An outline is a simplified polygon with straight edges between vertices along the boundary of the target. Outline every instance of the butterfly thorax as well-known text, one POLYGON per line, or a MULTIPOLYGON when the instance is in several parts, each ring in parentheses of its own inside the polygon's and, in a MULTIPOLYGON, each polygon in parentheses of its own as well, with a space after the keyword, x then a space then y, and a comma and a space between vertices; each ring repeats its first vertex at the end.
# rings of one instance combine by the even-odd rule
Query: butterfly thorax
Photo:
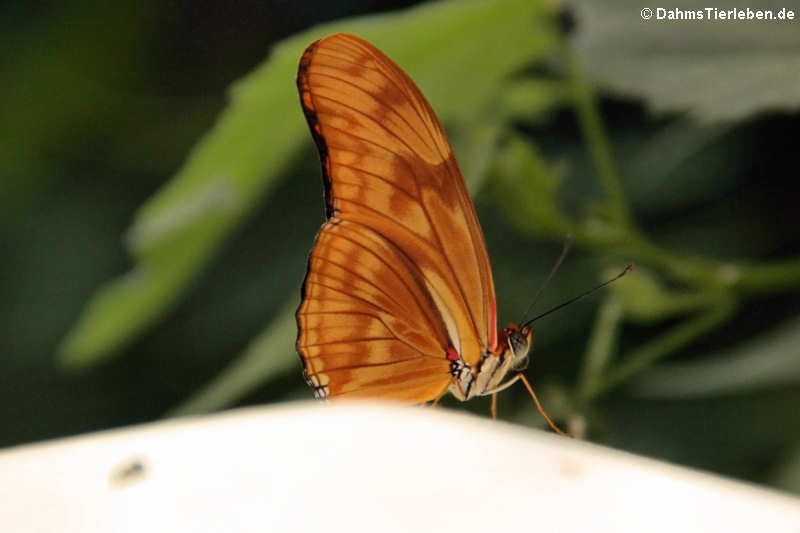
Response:
POLYGON ((512 324, 501 332, 496 352, 487 351, 476 366, 469 365, 460 358, 451 362, 451 374, 454 378, 448 390, 457 398, 462 401, 478 396, 488 395, 502 389, 507 376, 513 371, 523 370, 527 366, 533 335, 532 329, 528 327, 519 328, 512 324))

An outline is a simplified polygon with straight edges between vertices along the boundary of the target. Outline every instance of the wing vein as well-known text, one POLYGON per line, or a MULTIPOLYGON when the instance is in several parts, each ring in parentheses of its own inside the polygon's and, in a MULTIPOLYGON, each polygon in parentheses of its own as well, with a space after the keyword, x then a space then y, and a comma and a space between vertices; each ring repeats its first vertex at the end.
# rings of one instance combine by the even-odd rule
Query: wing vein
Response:
MULTIPOLYGON (((411 124, 405 116, 399 113, 391 106, 382 100, 378 95, 367 90, 363 87, 345 79, 333 75, 320 72, 316 72, 313 76, 324 77, 337 80, 354 88, 371 97, 383 106, 383 108, 389 111, 407 125, 411 131, 413 131, 421 142, 431 151, 436 151, 444 160, 444 157, 434 141, 433 146, 429 146, 425 139, 426 136, 432 141, 433 141, 433 135, 428 127, 419 115, 418 111, 413 107, 427 135, 424 137, 415 126, 411 124)), ((325 98, 341 103, 341 101, 319 95, 315 96, 325 98)), ((326 87, 330 89, 335 89, 330 87, 326 87)), ((402 95, 408 97, 405 93, 402 95)))
MULTIPOLYGON (((385 79, 399 92, 401 93, 410 104, 416 115, 425 126, 426 130, 432 134, 430 126, 436 126, 436 121, 430 119, 430 115, 435 116, 429 106, 423 105, 422 111, 416 104, 417 101, 427 102, 421 95, 415 94, 411 87, 403 86, 398 85, 393 78, 387 75, 385 71, 379 68, 366 67, 354 60, 350 61, 334 55, 328 54, 321 50, 317 50, 315 54, 320 54, 342 60, 379 73, 385 79)), ((377 65, 385 64, 384 58, 377 56, 370 50, 364 52, 375 60, 377 65)), ((389 65, 391 69, 399 71, 400 78, 406 81, 407 76, 387 57, 385 58, 390 61, 389 65)), ((326 65, 333 68, 338 68, 332 65, 326 65)), ((441 156, 444 157, 436 146, 441 156)), ((441 135, 440 131, 435 132, 441 135)))
MULTIPOLYGON (((374 288, 384 296, 391 301, 395 301, 397 300, 385 292, 381 287, 355 272, 346 268, 337 262, 326 257, 318 256, 315 259, 326 262, 338 267, 363 281, 367 284, 374 288)), ((318 275, 347 284, 347 280, 341 279, 327 273, 317 272, 318 275)), ((373 306, 386 312, 390 312, 389 311, 373 303, 373 306)), ((343 253, 346 253, 340 249, 336 249, 331 246, 331 248, 343 253)), ((401 282, 403 281, 395 274, 395 277, 401 282)), ((395 272, 390 270, 393 274, 395 272)), ((406 311, 410 311, 407 308, 406 311)))
MULTIPOLYGON (((469 305, 465 290, 458 277, 454 266, 445 252, 441 237, 433 223, 425 203, 420 201, 419 204, 424 213, 433 232, 436 238, 437 244, 429 243, 439 250, 441 256, 448 266, 454 282, 462 300, 462 304, 471 323, 476 337, 481 338, 481 331, 477 326, 477 322, 473 312, 469 305)), ((402 161, 408 168, 419 191, 419 182, 413 166, 401 155, 379 144, 355 135, 346 131, 327 124, 326 127, 360 140, 386 150, 402 161)), ((474 255, 477 257, 477 252, 471 232, 467 232, 474 255)), ((360 205, 376 213, 378 212, 357 201, 348 199, 347 201, 360 205)), ((407 230, 416 235, 423 241, 430 242, 425 237, 420 236, 405 226, 402 226, 407 230)), ((329 145, 329 148, 348 151, 353 151, 348 148, 329 145)), ((463 202, 459 201, 461 207, 461 211, 465 213, 465 218, 467 217, 463 202)), ((484 308, 482 313, 486 313, 485 305, 482 296, 481 304, 484 308)), ((484 274, 480 273, 482 286, 484 274)), ((414 152, 411 148, 406 145, 413 154, 414 152)), ((363 114, 365 113, 359 110, 354 110, 363 114)), ((334 186, 334 197, 336 197, 334 186)))
MULTIPOLYGON (((399 275, 388 261, 353 238, 346 235, 339 235, 340 238, 344 239, 361 248, 385 265, 403 285, 406 290, 411 296, 417 305, 419 309, 426 309, 422 302, 420 302, 415 292, 408 285, 403 277, 399 275)), ((396 247, 392 242, 383 235, 366 225, 348 219, 348 224, 353 224, 363 228, 371 232, 379 237, 386 243, 389 248, 396 247)), ((409 257, 403 254, 407 260, 405 263, 406 269, 412 277, 417 282, 417 286, 424 294, 428 294, 425 285, 420 283, 419 278, 414 273, 409 266, 414 264, 409 257)), ((423 312, 426 320, 430 326, 432 332, 437 332, 436 325, 432 322, 430 316, 423 312)), ((433 301, 425 302, 430 306, 433 301)), ((378 307, 371 302, 372 307, 378 307)))
MULTIPOLYGON (((397 340, 412 349, 419 352, 420 350, 405 340, 397 336, 392 329, 387 326, 383 319, 379 318, 379 319, 384 326, 392 335, 391 339, 397 340)), ((339 290, 313 280, 309 280, 312 285, 318 285, 334 291, 339 292, 368 303, 367 301, 354 295, 348 293, 344 293, 339 290)), ((330 329, 330 327, 325 327, 315 326, 313 327, 307 327, 308 330, 313 330, 330 329)), ((304 345, 297 345, 304 348, 313 345, 302 344, 304 345)), ((361 338, 357 340, 378 340, 376 339, 361 338)), ((373 308, 378 306, 370 304, 373 308)), ((341 326, 330 326, 333 327, 343 327, 341 326)), ((427 355, 434 356, 433 354, 425 354, 427 355)), ((306 315, 305 311, 301 314, 306 315)))
MULTIPOLYGON (((422 354, 414 357, 379 363, 369 363, 350 365, 329 368, 327 367, 320 371, 322 373, 326 373, 339 370, 351 370, 368 367, 374 367, 389 366, 425 358, 422 354)), ((357 353, 352 355, 358 355, 357 353)))
MULTIPOLYGON (((365 170, 355 166, 341 163, 336 163, 337 166, 348 168, 357 172, 361 172, 379 180, 403 194, 417 203, 420 203, 418 198, 396 184, 379 175, 365 170)), ((355 183, 347 181, 341 178, 338 178, 338 183, 340 183, 357 186, 363 186, 363 183, 355 183)))
MULTIPOLYGON (((410 146, 405 140, 400 137, 393 131, 385 127, 369 115, 364 111, 335 99, 317 94, 317 98, 328 100, 348 109, 365 117, 379 128, 387 133, 392 137, 397 140, 399 144, 403 146, 412 154, 417 155, 417 151, 410 146)), ((382 145, 376 142, 356 135, 351 132, 336 127, 329 124, 325 124, 325 128, 330 128, 364 142, 378 147, 398 157, 402 157, 398 152, 391 148, 382 145)), ((317 111, 318 116, 330 115, 340 117, 342 116, 331 112, 317 111)))

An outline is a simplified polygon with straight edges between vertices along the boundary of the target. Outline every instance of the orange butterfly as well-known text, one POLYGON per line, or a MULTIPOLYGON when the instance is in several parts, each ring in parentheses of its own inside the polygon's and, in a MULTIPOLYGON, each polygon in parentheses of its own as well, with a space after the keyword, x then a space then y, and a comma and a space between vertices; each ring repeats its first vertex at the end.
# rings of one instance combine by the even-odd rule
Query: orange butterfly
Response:
POLYGON ((461 401, 477 396, 492 395, 492 414, 496 415, 495 393, 521 379, 534 397, 532 389, 520 372, 509 378, 511 372, 526 366, 533 333, 530 325, 510 326, 498 334, 494 285, 483 235, 472 203, 450 145, 436 115, 414 82, 390 59, 371 44, 353 35, 335 34, 309 44, 300 60, 297 82, 301 103, 320 155, 324 182, 326 217, 309 258, 300 307, 296 314, 298 329, 297 349, 304 364, 304 375, 317 398, 364 397, 392 399, 410 403, 436 401, 448 391, 461 401))

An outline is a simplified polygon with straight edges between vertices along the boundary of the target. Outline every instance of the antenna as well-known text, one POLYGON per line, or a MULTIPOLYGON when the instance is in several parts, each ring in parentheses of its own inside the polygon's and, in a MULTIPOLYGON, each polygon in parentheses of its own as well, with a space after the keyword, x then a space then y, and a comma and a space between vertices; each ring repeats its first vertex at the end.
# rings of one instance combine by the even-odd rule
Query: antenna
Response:
POLYGON ((562 263, 569 251, 571 246, 571 237, 567 236, 560 255, 554 264, 549 273, 535 294, 531 302, 521 318, 520 323, 524 322, 525 317, 531 310, 537 301, 544 288, 547 286, 562 263))
POLYGON ((617 280, 633 270, 634 266, 633 264, 628 264, 620 274, 581 294, 547 311, 536 316, 530 320, 522 324, 521 328, 527 327, 534 322, 554 312, 591 294, 617 280))

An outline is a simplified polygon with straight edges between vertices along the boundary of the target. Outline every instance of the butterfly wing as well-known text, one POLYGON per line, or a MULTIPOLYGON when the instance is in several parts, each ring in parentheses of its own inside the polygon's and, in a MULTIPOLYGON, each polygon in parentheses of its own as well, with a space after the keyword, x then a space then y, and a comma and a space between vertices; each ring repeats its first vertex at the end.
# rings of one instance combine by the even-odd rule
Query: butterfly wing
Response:
POLYGON ((325 189, 326 218, 311 254, 297 318, 299 331, 297 345, 308 379, 319 397, 340 395, 386 397, 412 402, 426 401, 441 394, 450 383, 449 365, 456 353, 468 364, 475 365, 484 353, 495 350, 497 341, 494 287, 483 237, 470 197, 441 124, 415 84, 399 67, 372 45, 352 35, 336 34, 310 44, 301 58, 297 82, 303 109, 320 153, 325 189))

